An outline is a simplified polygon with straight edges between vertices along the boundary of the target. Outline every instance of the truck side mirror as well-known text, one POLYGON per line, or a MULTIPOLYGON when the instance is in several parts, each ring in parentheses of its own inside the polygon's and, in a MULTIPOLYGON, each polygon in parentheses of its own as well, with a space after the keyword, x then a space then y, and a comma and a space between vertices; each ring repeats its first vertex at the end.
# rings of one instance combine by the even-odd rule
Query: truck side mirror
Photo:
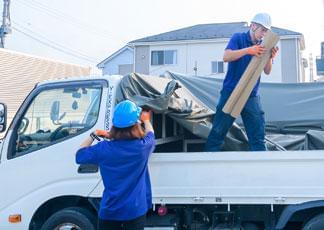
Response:
POLYGON ((52 122, 55 123, 57 120, 58 122, 59 117, 60 103, 59 101, 55 101, 52 103, 50 117, 52 122))
POLYGON ((54 101, 52 104, 50 116, 52 122, 56 125, 60 125, 61 123, 59 121, 64 118, 65 114, 66 115, 65 111, 61 116, 60 113, 60 101, 54 101))
POLYGON ((0 103, 0 132, 4 132, 6 130, 7 114, 7 109, 5 104, 4 103, 0 103))

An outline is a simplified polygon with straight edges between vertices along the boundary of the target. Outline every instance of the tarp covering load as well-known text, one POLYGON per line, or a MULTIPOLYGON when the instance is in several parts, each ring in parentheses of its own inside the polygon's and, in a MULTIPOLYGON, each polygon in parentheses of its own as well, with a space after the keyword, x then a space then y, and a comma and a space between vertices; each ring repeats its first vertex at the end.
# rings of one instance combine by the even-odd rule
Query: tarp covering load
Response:
MULTIPOLYGON (((183 127, 193 134, 201 138, 206 139, 212 126, 211 121, 214 114, 213 110, 207 106, 178 81, 162 77, 150 76, 133 73, 124 77, 121 82, 120 87, 117 92, 117 102, 126 99, 132 100, 142 107, 147 107, 151 109, 156 113, 164 113, 176 121, 183 127)), ((224 149, 233 151, 244 150, 248 150, 247 139, 246 135, 239 126, 234 125, 231 129, 225 141, 224 149)))
MULTIPOLYGON (((178 74, 167 72, 164 77, 149 76, 134 73, 126 76, 122 79, 119 91, 117 95, 117 100, 129 99, 144 107, 148 107, 157 113, 165 113, 193 134, 199 137, 206 139, 211 128, 211 122, 222 85, 222 80, 211 77, 207 77, 185 76, 178 74)), ((262 83, 260 90, 262 105, 266 115, 266 121, 268 145, 269 149, 277 149, 276 145, 282 146, 288 149, 313 149, 324 148, 324 83, 276 84, 278 83, 262 83), (317 130, 317 132, 310 131, 306 134, 307 130, 317 130)), ((227 136, 225 143, 224 149, 234 151, 241 150, 245 151, 248 150, 247 139, 243 130, 239 126, 234 125, 227 136)), ((241 120, 237 119, 239 125, 241 120)))
MULTIPOLYGON (((314 83, 261 83, 260 88, 261 104, 265 112, 266 128, 268 144, 269 149, 271 149, 270 141, 289 150, 314 149, 324 149, 324 83, 320 82, 314 83)), ((204 103, 214 110, 222 87, 223 80, 212 77, 205 76, 201 77, 193 76, 186 76, 166 71, 165 76, 178 81, 186 87, 204 103)), ((241 126, 243 124, 240 118, 236 120, 241 126)))
POLYGON ((174 80, 158 77, 149 76, 132 73, 122 79, 120 86, 120 92, 117 94, 118 100, 123 99, 129 99, 135 102, 142 107, 148 107, 157 113, 166 113, 184 127, 194 134, 203 138, 207 138, 207 136, 211 127, 210 119, 214 113, 210 108, 206 106, 197 98, 193 95, 184 87, 182 87, 174 80))
MULTIPOLYGON (((267 125, 267 130, 277 133, 304 133, 310 129, 324 130, 324 83, 317 82, 315 83, 298 83, 294 84, 282 83, 260 83, 260 92, 262 108, 265 112, 265 117, 267 125)), ((198 98, 210 108, 214 111, 218 100, 223 80, 212 77, 206 77, 186 76, 170 72, 167 72, 165 75, 170 78, 177 80, 186 87, 198 98)), ((240 118, 236 122, 241 123, 240 118)))

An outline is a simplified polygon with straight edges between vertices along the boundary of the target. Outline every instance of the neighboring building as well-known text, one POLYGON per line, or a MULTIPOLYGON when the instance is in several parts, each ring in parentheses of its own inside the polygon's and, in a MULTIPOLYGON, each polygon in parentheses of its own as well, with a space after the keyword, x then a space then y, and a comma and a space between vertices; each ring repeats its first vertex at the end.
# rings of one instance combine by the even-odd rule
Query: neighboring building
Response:
MULTIPOLYGON (((233 34, 237 32, 246 32, 249 28, 247 22, 237 22, 235 23, 225 23, 205 24, 197 25, 139 39, 129 42, 128 45, 119 50, 97 65, 99 68, 103 69, 103 74, 125 74, 128 72, 134 72, 152 75, 162 75, 166 70, 189 75, 210 75, 222 78, 224 77, 227 69, 227 64, 222 60, 225 47, 233 34), (122 70, 127 69, 127 71, 122 70)), ((307 67, 307 60, 302 57, 301 52, 305 49, 304 38, 301 33, 275 27, 272 30, 280 36, 280 40, 278 44, 279 49, 279 53, 276 58, 270 76, 266 76, 262 77, 262 81, 271 82, 286 82, 293 83, 305 81, 305 67, 307 67)))
MULTIPOLYGON (((246 32, 249 28, 247 22, 239 22, 237 23, 228 23, 206 24, 198 25, 135 40, 128 44, 134 46, 135 58, 135 72, 154 75, 158 75, 167 70, 190 75, 214 75, 220 77, 224 77, 227 69, 227 65, 222 59, 225 48, 231 36, 237 32, 246 32)), ((273 27, 272 31, 280 36, 280 40, 278 44, 280 51, 275 60, 272 72, 270 76, 262 77, 263 81, 272 82, 301 82, 305 81, 305 63, 302 59, 301 51, 305 49, 304 38, 301 33, 275 27, 273 27)))
POLYGON ((319 78, 324 79, 324 42, 322 42, 321 45, 321 55, 320 57, 316 57, 316 65, 317 73, 318 77, 321 77, 319 78))
POLYGON ((0 48, 0 58, 1 62, 0 69, 0 77, 1 81, 0 94, 0 101, 7 105, 8 113, 8 126, 19 107, 27 95, 34 87, 37 82, 49 79, 76 76, 85 76, 90 74, 90 67, 87 67, 39 57, 29 55, 0 48))
POLYGON ((133 48, 127 45, 126 45, 98 64, 97 65, 98 68, 103 70, 102 71, 103 75, 112 75, 116 74, 125 75, 133 71, 134 55, 133 48))

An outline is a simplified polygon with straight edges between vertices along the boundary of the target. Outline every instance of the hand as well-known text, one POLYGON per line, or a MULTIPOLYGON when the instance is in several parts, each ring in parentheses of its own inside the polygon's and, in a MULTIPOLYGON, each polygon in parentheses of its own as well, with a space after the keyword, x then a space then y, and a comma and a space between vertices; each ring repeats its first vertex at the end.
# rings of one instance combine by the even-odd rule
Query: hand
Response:
POLYGON ((266 49, 263 46, 259 45, 253 45, 255 46, 248 47, 247 50, 247 54, 259 57, 264 53, 265 53, 266 49))
POLYGON ((277 53, 279 49, 277 46, 273 47, 271 50, 271 54, 270 59, 274 59, 277 54, 277 53))
POLYGON ((95 134, 96 135, 103 138, 109 138, 110 136, 109 132, 105 130, 97 130, 94 132, 95 134))
POLYGON ((140 119, 142 122, 146 121, 150 121, 151 119, 151 111, 142 111, 140 118, 140 119))

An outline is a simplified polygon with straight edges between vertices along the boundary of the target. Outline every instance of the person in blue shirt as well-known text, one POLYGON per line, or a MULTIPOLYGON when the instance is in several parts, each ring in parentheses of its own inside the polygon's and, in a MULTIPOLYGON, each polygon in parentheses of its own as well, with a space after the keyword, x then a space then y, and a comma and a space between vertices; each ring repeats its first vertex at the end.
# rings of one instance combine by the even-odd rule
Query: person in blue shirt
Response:
MULTIPOLYGON (((112 127, 106 136, 110 141, 104 140, 92 146, 91 145, 96 137, 93 133, 81 144, 81 148, 76 152, 76 163, 81 164, 95 164, 99 166, 100 172, 104 185, 104 189, 99 211, 98 229, 108 229, 112 230, 116 229, 132 229, 137 230, 144 229, 147 211, 152 207, 152 198, 150 178, 148 168, 148 159, 154 150, 156 145, 153 128, 150 122, 150 112, 144 111, 134 103, 128 100, 119 103, 115 108, 112 123, 112 127), (140 123, 139 120, 143 121, 144 129, 140 123)), ((99 130, 95 134, 99 135, 99 130)))
MULTIPOLYGON (((221 151, 224 140, 228 131, 231 127, 235 119, 228 114, 225 114, 222 109, 250 62, 253 56, 259 57, 267 51, 260 44, 267 31, 271 29, 271 19, 269 15, 265 13, 257 13, 252 20, 249 31, 242 33, 235 33, 231 38, 225 50, 223 58, 224 62, 228 62, 228 69, 224 81, 213 122, 213 125, 207 140, 205 147, 206 151, 221 151)), ((258 93, 260 81, 259 79, 249 97, 241 113, 242 120, 249 140, 249 147, 251 151, 266 151, 265 138, 265 123, 264 114, 260 102, 260 98, 258 93)), ((270 74, 272 67, 273 60, 278 50, 278 46, 271 49, 271 55, 264 68, 264 73, 268 75, 270 74)))

